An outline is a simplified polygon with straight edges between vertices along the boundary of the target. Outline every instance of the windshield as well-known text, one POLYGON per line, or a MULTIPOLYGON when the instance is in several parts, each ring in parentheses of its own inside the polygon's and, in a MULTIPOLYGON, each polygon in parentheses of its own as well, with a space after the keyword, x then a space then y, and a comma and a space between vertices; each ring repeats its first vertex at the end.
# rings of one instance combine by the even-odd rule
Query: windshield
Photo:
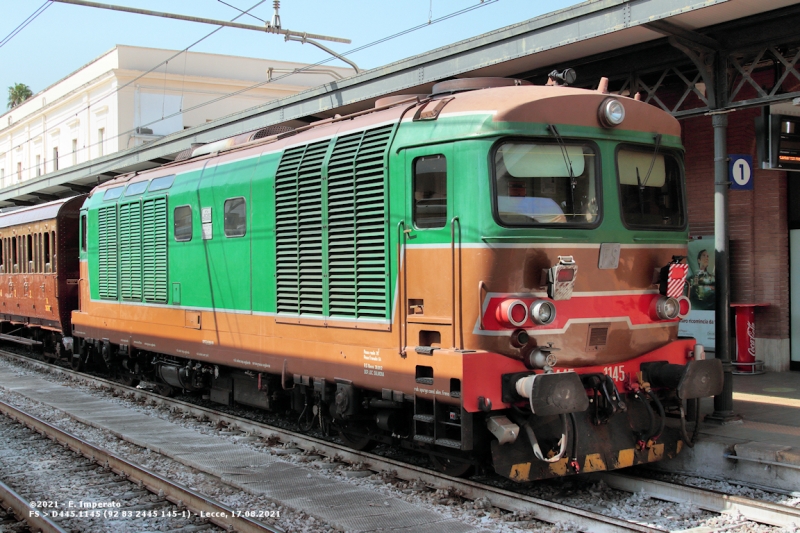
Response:
POLYGON ((515 142, 502 143, 495 152, 496 203, 499 222, 505 225, 532 225, 555 224, 592 225, 597 222, 599 215, 597 195, 596 151, 591 145, 566 141, 565 145, 540 142, 515 142))
POLYGON ((617 165, 620 191, 621 211, 623 222, 629 227, 683 228, 685 224, 683 201, 681 166, 678 159, 671 153, 659 152, 647 148, 623 147, 617 151, 617 165))

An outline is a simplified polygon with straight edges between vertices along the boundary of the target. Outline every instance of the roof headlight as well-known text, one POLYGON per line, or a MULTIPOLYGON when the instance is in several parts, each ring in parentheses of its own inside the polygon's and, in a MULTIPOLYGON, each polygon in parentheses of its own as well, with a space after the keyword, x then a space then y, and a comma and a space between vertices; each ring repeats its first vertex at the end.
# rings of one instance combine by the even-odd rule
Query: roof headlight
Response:
POLYGON ((605 127, 614 127, 619 125, 625 120, 625 109, 621 102, 615 98, 607 98, 601 103, 598 114, 600 123, 605 127))

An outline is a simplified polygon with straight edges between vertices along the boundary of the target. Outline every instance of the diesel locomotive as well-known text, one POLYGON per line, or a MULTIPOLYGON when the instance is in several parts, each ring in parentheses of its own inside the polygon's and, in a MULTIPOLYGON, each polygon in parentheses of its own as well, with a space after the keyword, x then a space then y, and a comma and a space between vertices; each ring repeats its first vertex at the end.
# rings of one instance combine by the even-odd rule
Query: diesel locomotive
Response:
POLYGON ((630 466, 675 456, 688 441, 683 420, 687 402, 722 390, 722 366, 691 339, 678 338, 678 322, 689 311, 684 292, 688 235, 680 128, 676 119, 637 98, 502 78, 441 81, 429 95, 400 95, 377 100, 375 109, 327 119, 290 131, 266 129, 190 149, 162 168, 117 177, 95 188, 87 197, 0 216, 4 332, 59 346, 76 368, 89 363, 100 364, 131 382, 146 381, 163 390, 201 391, 214 402, 296 410, 300 426, 337 430, 346 444, 360 450, 384 442, 422 451, 445 473, 460 475, 479 465, 514 480, 526 481, 630 466), (63 210, 72 229, 60 230, 58 268, 67 296, 39 295, 37 268, 47 277, 46 251, 28 252, 37 217, 54 219, 63 210), (38 314, 58 302, 46 322, 38 314))

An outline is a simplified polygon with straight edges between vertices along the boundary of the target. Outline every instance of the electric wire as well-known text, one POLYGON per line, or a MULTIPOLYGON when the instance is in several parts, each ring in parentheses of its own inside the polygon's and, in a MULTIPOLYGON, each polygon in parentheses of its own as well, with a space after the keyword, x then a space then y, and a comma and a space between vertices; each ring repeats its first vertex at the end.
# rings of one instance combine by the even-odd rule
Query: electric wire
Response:
POLYGON ((31 23, 48 8, 53 4, 50 0, 47 0, 38 8, 21 23, 5 37, 0 42, 0 48, 10 41, 12 39, 31 23))
MULTIPOLYGON (((186 112, 193 111, 226 99, 283 79, 300 72, 307 71, 335 60, 335 56, 329 56, 324 59, 296 70, 252 85, 176 112, 145 124, 138 127, 146 127, 186 112)), ((442 22, 486 6, 499 2, 501 0, 486 0, 479 3, 453 12, 433 20, 430 24, 426 22, 355 48, 341 54, 341 56, 349 55, 364 50, 437 23, 442 22)), ((105 98, 112 95, 176 57, 220 30, 221 26, 187 47, 154 67, 94 102, 93 105, 105 98)), ((104 140, 116 139, 135 132, 135 128, 118 133, 114 136, 104 140)), ((55 127, 71 119, 72 115, 49 127, 42 134, 50 131, 55 127)), ((100 143, 90 143, 78 151, 88 150, 100 143)), ((32 140, 24 140, 19 145, 11 148, 16 149, 32 140)), ((263 0, 246 11, 252 10, 267 0, 263 0)), ((244 12, 233 19, 233 22, 248 12, 244 12)), ((32 167, 27 167, 22 170, 30 170, 32 167)), ((89 109, 90 105, 81 110, 89 109)))

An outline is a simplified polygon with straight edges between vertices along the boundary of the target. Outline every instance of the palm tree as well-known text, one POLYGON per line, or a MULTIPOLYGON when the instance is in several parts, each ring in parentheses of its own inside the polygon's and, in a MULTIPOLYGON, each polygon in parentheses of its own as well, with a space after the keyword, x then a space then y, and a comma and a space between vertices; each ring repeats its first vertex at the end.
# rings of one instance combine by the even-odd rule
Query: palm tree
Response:
POLYGON ((32 91, 26 84, 20 83, 16 83, 8 88, 8 108, 10 109, 19 105, 32 96, 32 91))

